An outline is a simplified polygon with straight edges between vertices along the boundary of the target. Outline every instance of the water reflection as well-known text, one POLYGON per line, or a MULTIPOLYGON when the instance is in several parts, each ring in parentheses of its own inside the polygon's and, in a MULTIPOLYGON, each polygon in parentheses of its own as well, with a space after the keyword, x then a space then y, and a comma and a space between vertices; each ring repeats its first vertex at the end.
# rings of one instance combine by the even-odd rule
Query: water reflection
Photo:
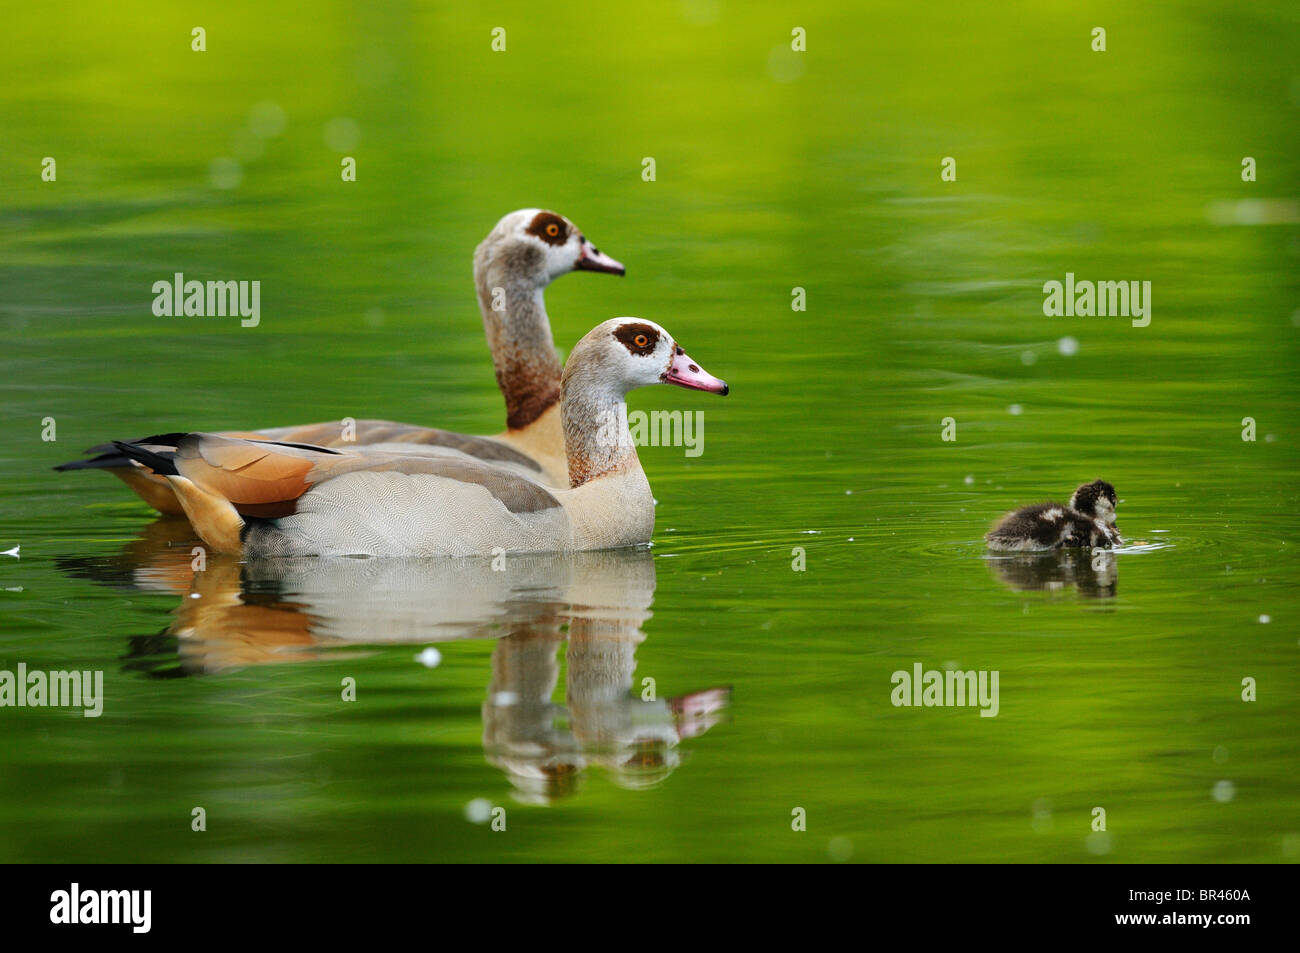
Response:
POLYGON ((160 519, 110 559, 61 559, 64 572, 114 586, 175 594, 181 598, 166 632, 133 639, 125 667, 159 677, 214 674, 257 664, 302 662, 387 644, 425 645, 472 638, 497 638, 482 712, 484 756, 504 772, 522 800, 550 802, 574 792, 591 764, 600 764, 618 785, 634 789, 660 783, 681 763, 680 741, 703 734, 723 716, 730 688, 713 688, 674 697, 661 697, 651 679, 634 686, 636 655, 657 587, 654 560, 648 550, 472 559, 265 559, 245 561, 196 551, 185 523, 160 519), (565 675, 563 701, 555 701, 562 649, 565 675))
POLYGON ((1117 559, 1114 551, 1104 550, 1064 549, 1046 553, 1024 553, 1002 556, 989 556, 986 561, 994 575, 1017 591, 1063 592, 1073 586, 1079 595, 1088 598, 1113 598, 1117 591, 1117 559))

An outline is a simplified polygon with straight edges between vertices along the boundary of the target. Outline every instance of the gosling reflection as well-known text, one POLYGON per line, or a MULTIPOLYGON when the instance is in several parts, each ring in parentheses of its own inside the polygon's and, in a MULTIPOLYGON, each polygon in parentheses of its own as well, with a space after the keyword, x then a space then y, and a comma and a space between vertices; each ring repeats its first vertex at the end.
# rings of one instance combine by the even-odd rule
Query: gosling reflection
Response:
POLYGON ((988 558, 988 564, 997 577, 1014 589, 1021 591, 1065 592, 1073 586, 1081 597, 1098 599, 1113 598, 1117 591, 1117 558, 1112 550, 1063 549, 1044 553, 1026 553, 988 558))
POLYGON ((204 554, 159 520, 116 556, 106 559, 66 559, 59 564, 70 574, 114 585, 181 596, 170 626, 160 635, 134 638, 125 667, 160 677, 215 674, 254 665, 290 663, 365 652, 390 644, 424 645, 480 638, 497 639, 483 707, 483 743, 486 759, 504 773, 523 801, 550 803, 573 793, 594 765, 622 788, 644 788, 663 782, 681 763, 680 742, 704 733, 721 719, 729 701, 729 688, 715 688, 676 697, 661 697, 654 682, 634 685, 636 654, 657 588, 654 559, 647 549, 475 559, 265 559, 240 562, 238 558, 204 554), (554 701, 562 649, 565 668, 564 701, 554 701))

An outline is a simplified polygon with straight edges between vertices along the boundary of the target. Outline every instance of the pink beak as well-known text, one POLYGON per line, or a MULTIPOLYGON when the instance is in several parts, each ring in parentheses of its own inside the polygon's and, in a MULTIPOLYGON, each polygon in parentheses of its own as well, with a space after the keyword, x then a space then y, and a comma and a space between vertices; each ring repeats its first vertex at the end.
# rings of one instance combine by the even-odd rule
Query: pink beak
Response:
POLYGON ((583 238, 581 244, 581 255, 575 266, 575 270, 585 270, 625 276, 626 270, 623 264, 598 250, 589 240, 583 238))
POLYGON ((694 389, 719 394, 724 396, 728 394, 729 388, 726 382, 710 375, 690 359, 681 347, 674 345, 674 354, 669 367, 661 379, 665 382, 689 389, 694 389))

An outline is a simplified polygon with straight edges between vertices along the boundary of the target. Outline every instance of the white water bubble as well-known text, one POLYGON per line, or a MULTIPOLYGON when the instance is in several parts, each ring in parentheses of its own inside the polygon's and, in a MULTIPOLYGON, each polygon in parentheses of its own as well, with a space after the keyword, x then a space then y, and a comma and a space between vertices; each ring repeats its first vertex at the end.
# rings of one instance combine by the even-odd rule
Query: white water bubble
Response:
POLYGON ((1112 849, 1112 841, 1111 834, 1106 831, 1092 831, 1085 839, 1085 848, 1091 854, 1099 856, 1109 854, 1112 849))
POLYGON ((339 116, 329 120, 324 126, 323 135, 326 146, 330 149, 339 152, 348 152, 356 146, 360 138, 360 126, 351 118, 339 116))
POLYGON ((225 157, 220 157, 212 160, 209 166, 209 182, 215 188, 225 190, 237 188, 243 181, 243 167, 237 160, 225 157))
POLYGON ((1282 853, 1285 857, 1292 858, 1300 857, 1300 833, 1291 832, 1282 837, 1281 844, 1282 853))
POLYGON ((1034 831, 1040 834, 1050 833, 1054 826, 1054 821, 1051 801, 1045 798, 1039 798, 1032 805, 1033 818, 1031 824, 1034 831))
POLYGON ((260 139, 276 138, 282 134, 286 125, 286 115, 284 109, 273 101, 262 101, 251 107, 249 113, 249 130, 260 139))
POLYGON ((801 77, 804 71, 804 54, 792 49, 788 43, 782 43, 772 48, 767 61, 767 71, 769 76, 778 83, 790 83, 801 77))
POLYGON ((706 25, 717 21, 721 13, 721 5, 720 0, 682 0, 682 16, 689 22, 700 25, 706 25))
POLYGON ((846 862, 850 859, 853 853, 853 845, 850 839, 842 836, 837 836, 830 839, 827 849, 828 856, 834 861, 841 863, 846 862))

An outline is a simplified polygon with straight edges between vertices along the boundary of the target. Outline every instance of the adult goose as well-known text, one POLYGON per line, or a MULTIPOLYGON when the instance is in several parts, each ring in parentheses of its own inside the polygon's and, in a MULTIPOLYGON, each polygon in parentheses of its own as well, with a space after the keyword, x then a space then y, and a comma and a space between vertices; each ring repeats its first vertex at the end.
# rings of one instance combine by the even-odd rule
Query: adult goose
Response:
POLYGON ((563 552, 614 548, 649 542, 654 526, 654 500, 627 427, 625 394, 636 387, 664 383, 725 395, 728 385, 700 369, 660 325, 634 318, 616 318, 598 325, 575 346, 564 370, 560 390, 560 414, 567 454, 568 488, 551 488, 496 463, 470 458, 397 453, 377 448, 331 449, 202 433, 176 434, 115 446, 130 458, 166 477, 198 534, 214 550, 256 556, 362 555, 387 556, 464 556, 511 552, 563 552))
MULTIPOLYGON (((525 209, 506 214, 477 248, 474 257, 475 286, 499 387, 506 401, 506 431, 493 437, 470 436, 439 429, 382 420, 357 420, 346 430, 342 421, 223 433, 228 436, 330 447, 379 446, 398 451, 428 446, 507 466, 550 485, 567 486, 567 470, 558 404, 562 369, 554 344, 543 297, 544 288, 555 278, 575 270, 624 275, 624 265, 600 251, 565 217, 547 210, 525 209)), ((162 513, 177 514, 184 512, 169 483, 147 469, 141 468, 110 443, 87 449, 94 457, 62 464, 56 470, 103 469, 120 478, 145 501, 162 513)))

